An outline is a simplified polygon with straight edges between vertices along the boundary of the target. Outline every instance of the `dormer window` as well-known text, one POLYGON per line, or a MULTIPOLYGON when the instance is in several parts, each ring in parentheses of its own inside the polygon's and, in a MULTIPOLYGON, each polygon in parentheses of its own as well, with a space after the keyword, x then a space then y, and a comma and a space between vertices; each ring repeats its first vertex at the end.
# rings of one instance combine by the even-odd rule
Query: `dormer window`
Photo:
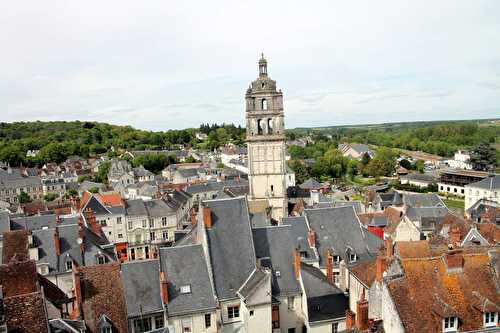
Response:
POLYGON ((100 254, 96 256, 96 260, 97 264, 101 265, 105 263, 105 259, 104 255, 100 254))
POLYGON ((458 318, 456 317, 447 317, 443 319, 443 332, 456 332, 458 329, 458 318))
POLYGON ((180 293, 182 294, 186 294, 191 293, 191 289, 190 285, 184 285, 180 287, 180 293))
POLYGON ((333 262, 337 264, 341 263, 340 262, 340 256, 338 255, 333 255, 333 262))
POLYGON ((73 265, 72 260, 67 260, 65 264, 66 268, 67 271, 72 270, 73 265))
POLYGON ((349 256, 349 262, 356 262, 357 260, 357 255, 354 253, 350 253, 349 256))
POLYGON ((262 99, 261 104, 262 110, 267 110, 268 108, 268 103, 266 99, 262 99))
POLYGON ((498 322, 498 313, 496 312, 485 312, 483 318, 484 316, 484 327, 493 327, 497 326, 498 322))

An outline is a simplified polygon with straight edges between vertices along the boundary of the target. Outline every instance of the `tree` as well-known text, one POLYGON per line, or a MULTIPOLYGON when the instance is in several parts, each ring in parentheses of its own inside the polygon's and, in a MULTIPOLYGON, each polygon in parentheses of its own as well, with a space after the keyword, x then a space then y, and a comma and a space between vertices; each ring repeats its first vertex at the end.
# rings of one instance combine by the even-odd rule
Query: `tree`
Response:
POLYGON ((368 153, 364 153, 362 156, 361 163, 364 167, 365 166, 370 162, 371 158, 369 154, 368 153))
POLYGON ((102 162, 99 166, 98 171, 95 177, 95 181, 101 183, 107 183, 108 179, 108 174, 111 164, 111 162, 107 161, 106 162, 102 162))
POLYGON ((25 158, 25 153, 18 146, 14 145, 10 144, 12 145, 7 145, 1 148, 0 149, 0 161, 7 163, 11 166, 16 167, 20 165, 24 162, 25 158))
POLYGON ((470 162, 471 162, 475 170, 487 170, 491 168, 495 165, 496 161, 496 152, 494 147, 487 143, 481 143, 475 147, 472 151, 470 162))
POLYGON ((57 197, 57 195, 53 193, 49 193, 45 195, 44 198, 45 201, 48 202, 55 200, 57 197))
POLYGON ((22 203, 20 204, 31 202, 31 198, 30 197, 26 192, 22 191, 21 191, 20 195, 18 197, 19 203, 22 203))
POLYGON ((88 191, 92 193, 97 193, 99 192, 99 188, 97 187, 90 187, 88 191))
POLYGON ((413 169, 411 162, 406 159, 402 159, 399 163, 401 167, 405 168, 405 169, 409 170, 413 169))
POLYGON ((66 196, 67 198, 72 197, 77 197, 78 195, 78 191, 74 189, 68 189, 66 192, 66 196))

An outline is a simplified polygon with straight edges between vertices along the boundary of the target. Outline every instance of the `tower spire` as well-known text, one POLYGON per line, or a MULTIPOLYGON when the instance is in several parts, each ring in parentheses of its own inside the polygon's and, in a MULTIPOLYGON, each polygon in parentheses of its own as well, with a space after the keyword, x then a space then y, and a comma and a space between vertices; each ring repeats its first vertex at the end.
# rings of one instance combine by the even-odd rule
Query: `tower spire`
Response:
POLYGON ((264 57, 264 53, 261 53, 261 58, 259 61, 259 75, 260 77, 267 76, 267 61, 264 57))

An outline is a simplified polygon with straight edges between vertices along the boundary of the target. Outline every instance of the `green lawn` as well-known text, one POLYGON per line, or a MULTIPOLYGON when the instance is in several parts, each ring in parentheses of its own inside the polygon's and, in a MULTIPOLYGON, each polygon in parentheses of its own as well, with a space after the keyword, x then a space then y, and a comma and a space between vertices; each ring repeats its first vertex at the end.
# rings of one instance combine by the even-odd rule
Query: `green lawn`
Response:
POLYGON ((450 208, 455 208, 459 209, 464 210, 464 200, 445 199, 444 200, 443 198, 443 202, 447 205, 446 206, 450 208))

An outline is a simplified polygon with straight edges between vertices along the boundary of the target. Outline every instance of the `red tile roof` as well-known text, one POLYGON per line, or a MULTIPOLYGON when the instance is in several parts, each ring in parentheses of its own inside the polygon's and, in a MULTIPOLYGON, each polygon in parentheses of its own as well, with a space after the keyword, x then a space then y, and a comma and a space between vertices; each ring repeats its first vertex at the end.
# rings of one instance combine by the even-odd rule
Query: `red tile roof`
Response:
POLYGON ((18 230, 16 231, 11 231, 3 233, 3 241, 2 262, 7 263, 14 259, 18 261, 24 261, 29 259, 28 241, 29 231, 27 230, 18 230))
POLYGON ((375 279, 376 275, 376 260, 365 261, 349 268, 349 271, 360 281, 369 288, 372 284, 375 279))
POLYGON ((491 223, 481 223, 477 225, 477 228, 480 234, 492 245, 497 245, 500 241, 500 228, 498 225, 491 223))
POLYGON ((491 262, 488 252, 484 250, 479 253, 461 253, 463 259, 456 260, 455 264, 463 260, 463 268, 457 270, 447 266, 444 256, 439 257, 412 259, 403 259, 401 262, 405 276, 388 282, 388 288, 403 324, 406 332, 441 332, 443 316, 456 315, 459 319, 459 331, 475 330, 483 327, 483 315, 476 306, 478 298, 485 299, 494 304, 500 304, 500 294, 497 293, 498 287, 495 275, 490 267, 491 262))
POLYGON ((4 304, 6 311, 6 322, 9 332, 31 332, 44 333, 48 332, 48 320, 46 316, 44 305, 44 299, 41 292, 36 292, 32 293, 26 294, 5 298, 4 300, 4 304))
POLYGON ((24 261, 22 262, 12 261, 7 264, 0 265, 0 284, 2 287, 4 297, 9 297, 36 292, 38 291, 37 276, 36 266, 34 261, 24 261))

